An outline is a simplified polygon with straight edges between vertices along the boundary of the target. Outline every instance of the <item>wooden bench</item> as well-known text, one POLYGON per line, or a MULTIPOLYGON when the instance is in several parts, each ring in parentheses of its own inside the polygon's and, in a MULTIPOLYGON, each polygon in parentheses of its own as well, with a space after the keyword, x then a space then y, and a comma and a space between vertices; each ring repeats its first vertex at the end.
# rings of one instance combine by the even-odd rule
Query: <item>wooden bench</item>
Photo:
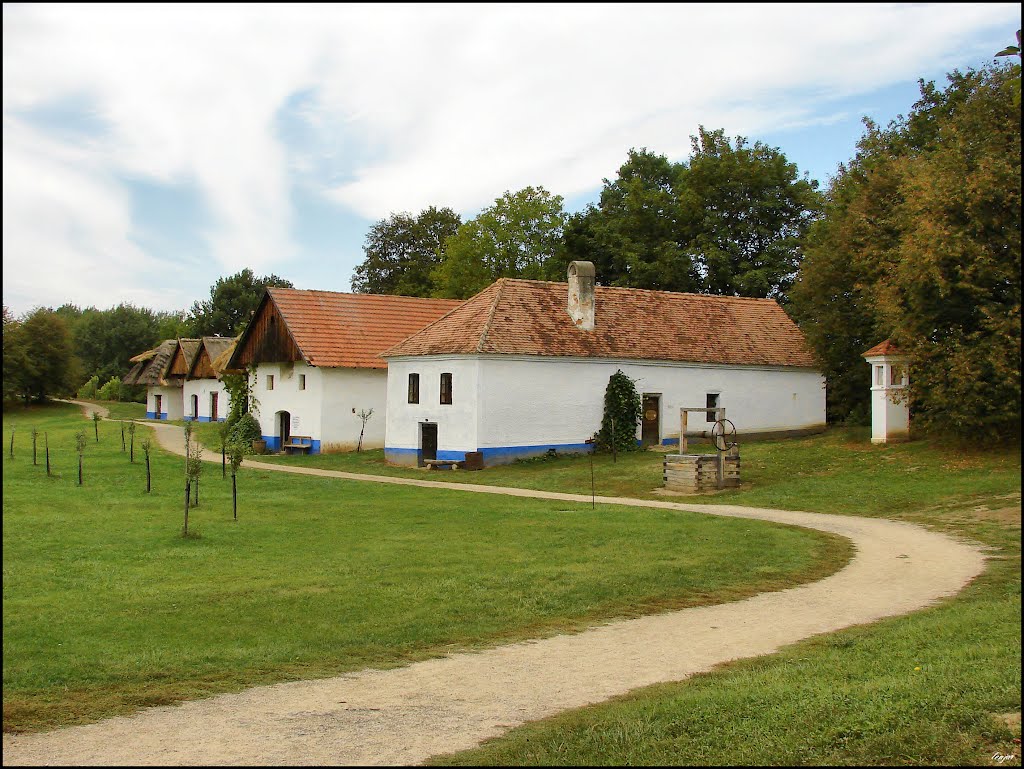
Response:
POLYGON ((289 454, 297 452, 308 453, 312 447, 312 438, 309 436, 291 435, 289 439, 282 444, 282 448, 289 454))
POLYGON ((448 460, 426 459, 422 461, 426 467, 431 470, 435 470, 444 468, 457 469, 463 466, 464 462, 460 460, 448 460))

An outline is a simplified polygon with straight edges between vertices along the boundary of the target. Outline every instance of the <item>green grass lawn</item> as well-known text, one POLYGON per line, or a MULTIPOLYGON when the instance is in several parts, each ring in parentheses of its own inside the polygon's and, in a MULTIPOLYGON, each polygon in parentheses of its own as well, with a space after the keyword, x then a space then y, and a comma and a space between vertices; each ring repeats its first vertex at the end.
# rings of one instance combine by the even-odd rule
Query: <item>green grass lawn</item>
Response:
POLYGON ((109 419, 114 420, 145 419, 146 415, 146 406, 144 403, 115 401, 106 401, 95 399, 84 400, 82 399, 76 399, 83 402, 95 404, 107 408, 109 412, 109 419))
POLYGON ((232 519, 230 484, 215 465, 204 465, 199 504, 189 512, 190 539, 180 536, 184 517, 183 458, 153 449, 153 492, 145 494, 144 426, 135 434, 135 463, 122 450, 119 422, 103 420, 97 444, 92 423, 70 404, 14 410, 4 414, 3 533, 3 634, 4 730, 40 730, 262 683, 321 676, 367 667, 387 667, 448 652, 586 627, 601 620, 734 599, 823 576, 844 564, 851 553, 846 540, 766 523, 664 511, 498 497, 240 469, 238 521, 232 519), (83 484, 79 485, 75 432, 85 432, 83 484), (43 436, 50 446, 51 477, 44 467, 43 436), (34 465, 31 428, 39 430, 34 465))
MULTIPOLYGON (((1020 487, 1019 447, 985 449, 980 447, 942 448, 923 441, 888 445, 871 445, 868 428, 846 428, 804 438, 753 441, 741 444, 742 487, 694 497, 661 495, 663 453, 655 451, 620 453, 615 461, 607 453, 593 457, 594 483, 597 495, 731 504, 888 517, 957 499, 1003 493, 1020 487)), ((369 451, 313 455, 274 455, 259 458, 263 461, 362 473, 516 487, 584 494, 591 493, 591 458, 577 455, 533 459, 472 471, 432 471, 387 465, 382 450, 369 451)), ((711 451, 710 445, 696 446, 695 451, 711 451)))
MULTIPOLYGON (((682 683, 654 686, 606 703, 524 726, 469 752, 433 759, 439 765, 1019 765, 1021 693, 1020 446, 944 447, 921 441, 889 446, 871 446, 866 430, 839 430, 807 439, 753 443, 742 447, 744 488, 700 499, 705 501, 886 517, 914 522, 987 544, 993 556, 986 572, 955 598, 920 612, 802 642, 771 656, 730 664, 682 683)), ((637 463, 633 481, 637 488, 650 479, 639 454, 625 460, 637 463)))

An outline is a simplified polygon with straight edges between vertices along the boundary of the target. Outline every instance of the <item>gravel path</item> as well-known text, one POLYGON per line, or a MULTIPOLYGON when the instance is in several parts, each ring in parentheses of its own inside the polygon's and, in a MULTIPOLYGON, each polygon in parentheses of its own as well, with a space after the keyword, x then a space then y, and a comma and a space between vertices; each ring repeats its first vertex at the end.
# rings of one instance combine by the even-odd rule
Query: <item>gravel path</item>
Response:
MULTIPOLYGON (((135 715, 41 734, 3 736, 3 764, 112 765, 387 765, 418 763, 435 754, 466 749, 522 723, 603 700, 649 684, 680 680, 726 661, 772 653, 783 646, 814 635, 913 611, 956 593, 985 568, 981 549, 919 526, 887 520, 741 507, 599 497, 599 502, 765 520, 829 532, 849 538, 857 546, 853 560, 839 572, 815 583, 721 605, 695 608, 606 624, 580 633, 518 643, 479 652, 459 653, 387 671, 368 670, 327 679, 279 684, 141 712, 135 715)), ((246 467, 435 488, 590 502, 589 496, 286 467, 247 460, 246 467)), ((161 445, 182 454, 180 426, 152 425, 161 445)))

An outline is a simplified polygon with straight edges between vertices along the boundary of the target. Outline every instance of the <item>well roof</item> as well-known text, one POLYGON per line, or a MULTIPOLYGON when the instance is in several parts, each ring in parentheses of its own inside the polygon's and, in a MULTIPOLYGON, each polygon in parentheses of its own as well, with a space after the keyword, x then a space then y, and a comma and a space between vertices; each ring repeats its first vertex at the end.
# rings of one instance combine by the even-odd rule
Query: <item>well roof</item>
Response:
POLYGON ((886 355, 902 355, 904 354, 891 340, 887 339, 863 353, 861 357, 866 357, 886 355))

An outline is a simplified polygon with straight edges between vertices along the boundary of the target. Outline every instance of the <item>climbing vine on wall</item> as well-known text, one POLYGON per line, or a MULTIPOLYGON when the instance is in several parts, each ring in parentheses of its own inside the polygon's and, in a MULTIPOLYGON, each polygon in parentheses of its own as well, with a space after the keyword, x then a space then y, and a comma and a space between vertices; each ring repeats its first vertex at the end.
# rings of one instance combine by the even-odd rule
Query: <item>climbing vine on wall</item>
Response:
POLYGON ((618 369, 609 379, 604 398, 604 411, 601 427, 595 437, 596 448, 600 451, 611 451, 614 443, 615 451, 633 451, 638 449, 636 438, 636 430, 641 414, 641 398, 635 386, 635 381, 618 369))

